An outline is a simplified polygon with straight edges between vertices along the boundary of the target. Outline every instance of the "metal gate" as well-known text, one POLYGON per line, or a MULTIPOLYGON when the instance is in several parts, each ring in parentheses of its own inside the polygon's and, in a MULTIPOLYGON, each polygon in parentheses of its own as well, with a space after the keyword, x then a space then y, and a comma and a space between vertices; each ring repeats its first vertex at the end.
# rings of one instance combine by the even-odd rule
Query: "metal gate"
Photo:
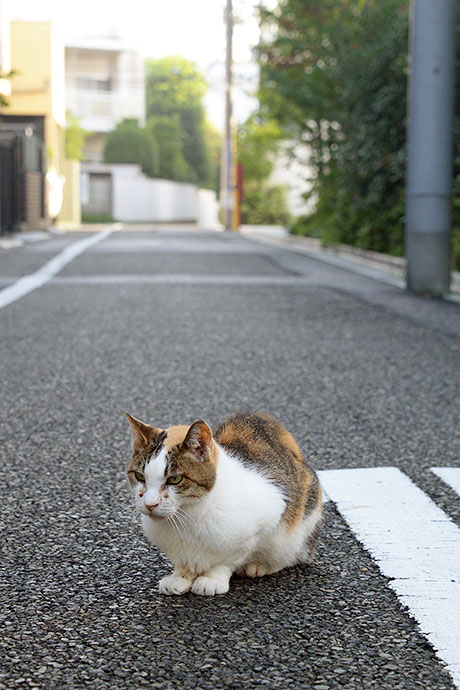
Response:
POLYGON ((10 123, 0 125, 0 234, 16 232, 22 229, 35 229, 42 226, 46 218, 45 189, 45 160, 43 143, 34 135, 31 126, 10 123))

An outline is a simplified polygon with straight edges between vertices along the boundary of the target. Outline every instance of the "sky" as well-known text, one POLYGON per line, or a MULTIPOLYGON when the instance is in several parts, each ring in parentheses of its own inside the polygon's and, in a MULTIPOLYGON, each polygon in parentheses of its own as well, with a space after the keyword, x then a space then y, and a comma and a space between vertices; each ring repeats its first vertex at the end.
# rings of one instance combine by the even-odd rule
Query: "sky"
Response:
MULTIPOLYGON (((224 10, 227 0, 130 0, 126 2, 112 2, 89 0, 39 0, 0 0, 12 19, 35 20, 46 21, 51 19, 61 26, 63 34, 66 38, 107 35, 110 31, 124 39, 144 57, 160 58, 166 55, 180 55, 198 63, 210 84, 210 88, 205 104, 210 119, 221 130, 223 125, 224 99, 223 83, 224 71, 221 66, 225 60, 225 37, 224 10)), ((255 108, 258 102, 250 95, 257 86, 257 68, 253 61, 251 48, 258 43, 259 33, 255 10, 259 0, 233 0, 233 9, 236 20, 233 39, 233 49, 235 64, 235 75, 234 106, 237 119, 242 122, 255 108)))
MULTIPOLYGON (((95 35, 113 30, 123 35, 143 56, 161 57, 168 54, 179 54, 205 65, 225 58, 225 31, 223 19, 225 0, 145 0, 131 0, 125 3, 79 0, 71 3, 60 0, 3 0, 2 4, 7 7, 12 18, 46 20, 53 19, 61 23, 66 35, 82 36, 95 35)), ((253 12, 258 0, 234 0, 234 13, 244 21, 235 28, 234 50, 236 61, 251 59, 250 48, 258 39, 258 26, 253 12)))

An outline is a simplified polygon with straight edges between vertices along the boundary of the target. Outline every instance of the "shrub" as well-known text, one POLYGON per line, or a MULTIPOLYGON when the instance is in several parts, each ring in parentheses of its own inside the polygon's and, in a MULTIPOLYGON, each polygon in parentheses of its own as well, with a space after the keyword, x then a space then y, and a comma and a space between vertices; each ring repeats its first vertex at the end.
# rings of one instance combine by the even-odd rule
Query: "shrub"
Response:
POLYGON ((243 224, 260 225, 287 225, 290 220, 286 202, 286 189, 284 185, 274 186, 263 185, 258 182, 251 182, 245 184, 244 198, 241 204, 241 220, 243 224))
POLYGON ((151 132, 141 129, 137 120, 129 119, 123 121, 117 125, 116 129, 109 133, 106 139, 104 151, 104 162, 109 163, 132 163, 139 164, 146 175, 152 177, 158 174, 159 164, 158 148, 151 132))

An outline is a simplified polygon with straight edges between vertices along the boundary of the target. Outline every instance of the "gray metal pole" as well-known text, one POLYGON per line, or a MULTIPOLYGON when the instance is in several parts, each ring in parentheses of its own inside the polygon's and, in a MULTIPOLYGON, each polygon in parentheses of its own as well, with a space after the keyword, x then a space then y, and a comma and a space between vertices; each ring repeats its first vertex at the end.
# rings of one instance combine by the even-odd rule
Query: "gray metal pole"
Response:
POLYGON ((224 216, 225 230, 233 230, 234 191, 233 168, 232 133, 232 45, 233 19, 232 0, 227 0, 226 11, 226 59, 225 82, 225 127, 223 163, 224 167, 224 187, 222 197, 222 201, 224 209, 224 216))
POLYGON ((420 293, 442 296, 448 293, 450 278, 449 262, 450 245, 453 126, 455 59, 455 41, 457 0, 412 0, 411 52, 411 64, 409 94, 409 112, 407 182, 406 249, 407 267, 407 287, 411 290, 420 293))

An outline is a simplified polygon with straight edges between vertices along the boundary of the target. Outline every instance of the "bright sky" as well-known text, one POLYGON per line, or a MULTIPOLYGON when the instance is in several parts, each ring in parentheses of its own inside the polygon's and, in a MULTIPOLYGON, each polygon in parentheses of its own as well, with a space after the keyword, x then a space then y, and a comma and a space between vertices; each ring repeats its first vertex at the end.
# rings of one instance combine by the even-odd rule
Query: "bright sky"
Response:
MULTIPOLYGON (((225 0, 130 0, 126 2, 104 2, 92 0, 77 0, 71 3, 64 0, 2 0, 2 4, 13 19, 38 20, 54 19, 60 22, 66 36, 93 36, 113 30, 125 38, 144 56, 161 57, 165 55, 178 54, 193 60, 204 66, 225 59, 225 29, 223 20, 225 0)), ((243 21, 234 28, 234 52, 236 61, 246 61, 251 59, 250 47, 258 41, 258 28, 254 13, 258 0, 234 0, 234 15, 243 21)))
MULTIPOLYGON (((223 124, 223 70, 215 63, 223 63, 225 59, 225 37, 224 10, 227 0, 130 0, 126 2, 87 0, 0 0, 2 5, 12 19, 54 21, 62 27, 63 35, 67 38, 76 38, 105 35, 112 33, 121 37, 144 57, 162 57, 166 55, 180 55, 197 62, 211 85, 205 103, 211 121, 221 130, 223 124)), ((235 23, 233 39, 233 50, 235 63, 247 63, 252 61, 251 48, 258 43, 259 33, 255 10, 259 0, 233 0, 235 23)), ((248 65, 236 66, 234 103, 237 120, 244 120, 256 106, 256 101, 248 95, 255 89, 257 70, 255 66, 248 65)))

